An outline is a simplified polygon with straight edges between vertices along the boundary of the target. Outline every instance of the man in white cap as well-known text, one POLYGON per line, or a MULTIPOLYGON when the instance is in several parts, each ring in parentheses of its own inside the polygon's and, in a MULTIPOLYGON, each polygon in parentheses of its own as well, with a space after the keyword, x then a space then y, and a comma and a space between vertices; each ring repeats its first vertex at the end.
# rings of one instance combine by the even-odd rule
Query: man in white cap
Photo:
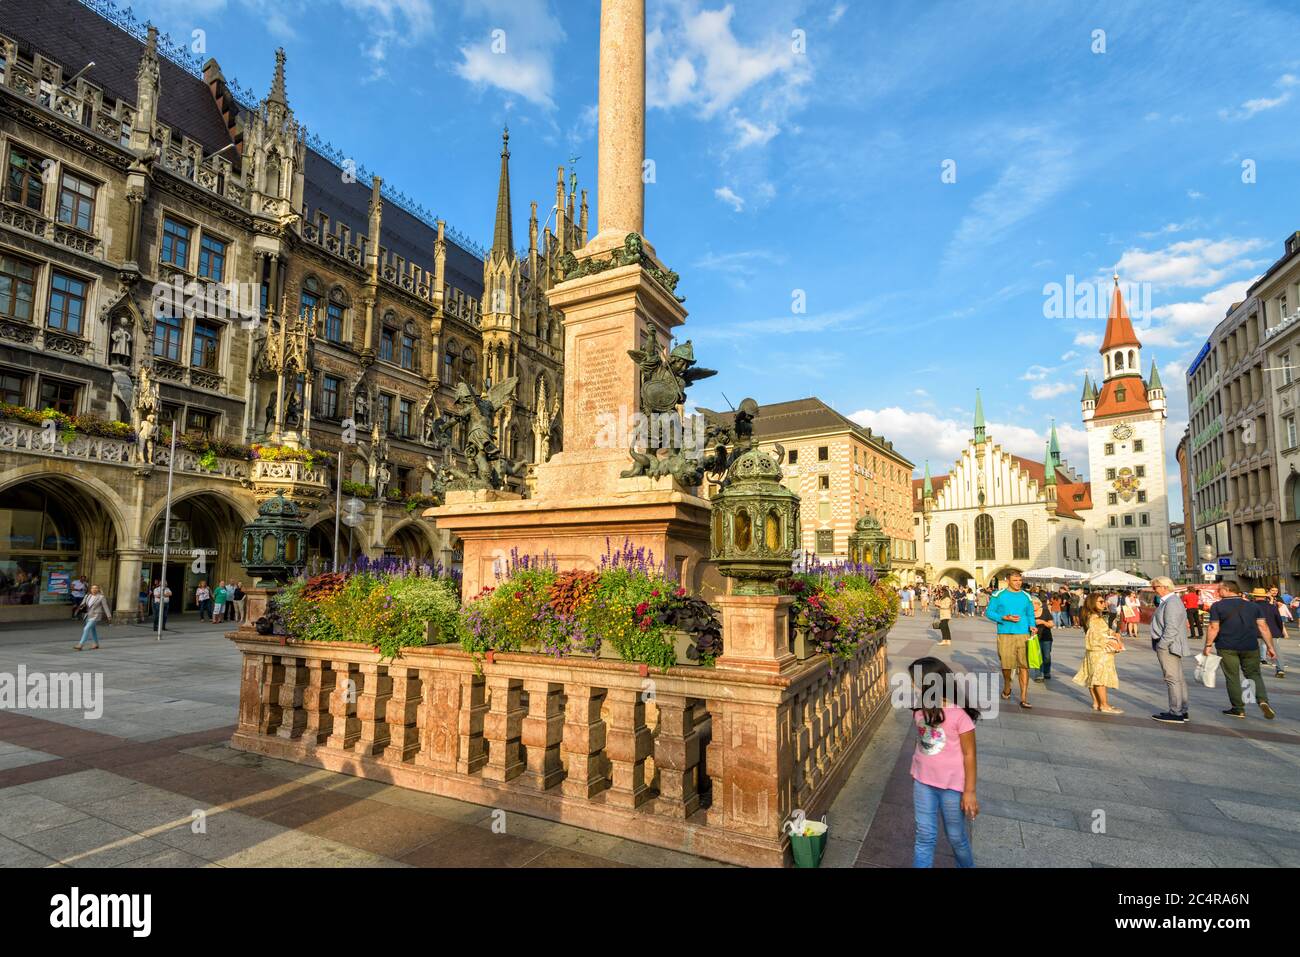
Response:
POLYGON ((1151 621, 1151 635, 1153 648, 1160 663, 1167 688, 1169 706, 1167 711, 1152 716, 1155 720, 1165 723, 1185 723, 1188 719, 1188 693, 1183 668, 1183 659, 1192 656, 1188 635, 1188 625, 1184 607, 1176 595, 1173 581, 1167 577, 1157 577, 1151 582, 1158 603, 1151 621))

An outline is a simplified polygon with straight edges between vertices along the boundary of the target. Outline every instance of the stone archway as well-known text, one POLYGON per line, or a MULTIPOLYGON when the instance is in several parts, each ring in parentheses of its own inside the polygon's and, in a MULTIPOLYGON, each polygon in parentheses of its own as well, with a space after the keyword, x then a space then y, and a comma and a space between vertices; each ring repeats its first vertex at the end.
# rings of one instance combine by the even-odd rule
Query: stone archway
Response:
POLYGON ((122 505, 116 493, 97 479, 36 466, 15 470, 0 478, 0 621, 36 620, 68 617, 74 581, 84 578, 87 585, 98 585, 112 603, 118 597, 120 550, 126 538, 122 505))
POLYGON ((384 549, 385 556, 424 561, 435 561, 441 558, 439 546, 432 533, 432 528, 428 522, 419 518, 412 518, 399 522, 387 531, 384 549))
POLYGON ((145 525, 143 566, 152 582, 164 577, 173 593, 169 614, 195 610, 194 590, 205 580, 213 590, 221 582, 241 581, 246 587, 252 582, 240 564, 239 542, 244 525, 253 518, 248 513, 248 505, 219 490, 196 490, 173 496, 170 521, 165 513, 165 502, 160 502, 151 511, 145 525), (166 567, 164 567, 164 538, 166 538, 166 567))
POLYGON ((988 576, 985 584, 992 588, 999 588, 1003 586, 1007 577, 1013 573, 1023 573, 1023 569, 1015 566, 1002 566, 988 576))
POLYGON ((975 576, 965 569, 958 567, 950 567, 943 570, 938 577, 938 584, 945 585, 956 585, 965 586, 968 581, 973 580, 975 576))

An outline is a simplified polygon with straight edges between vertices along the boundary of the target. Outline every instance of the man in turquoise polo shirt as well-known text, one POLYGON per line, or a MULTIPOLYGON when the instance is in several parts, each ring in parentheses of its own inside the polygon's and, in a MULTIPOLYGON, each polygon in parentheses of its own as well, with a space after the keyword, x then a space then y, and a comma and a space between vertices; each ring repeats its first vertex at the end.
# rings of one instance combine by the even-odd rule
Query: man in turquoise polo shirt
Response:
POLYGON ((1027 709, 1032 708, 1027 699, 1029 680, 1029 667, 1027 645, 1035 627, 1035 619, 1032 601, 1028 594, 1022 590, 1023 582, 1020 573, 1014 572, 1007 577, 1007 587, 994 594, 989 602, 985 616, 997 625, 997 644, 1003 679, 1002 699, 1009 699, 1012 693, 1011 673, 1014 668, 1019 671, 1020 707, 1027 709))

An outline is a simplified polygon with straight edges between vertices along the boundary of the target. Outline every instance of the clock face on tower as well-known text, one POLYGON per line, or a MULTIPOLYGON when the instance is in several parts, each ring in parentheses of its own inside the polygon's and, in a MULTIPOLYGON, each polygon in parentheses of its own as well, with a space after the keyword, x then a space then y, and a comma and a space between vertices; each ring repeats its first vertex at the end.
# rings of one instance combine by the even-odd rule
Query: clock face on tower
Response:
POLYGON ((1123 441, 1132 437, 1133 431, 1131 427, 1126 424, 1119 424, 1112 429, 1112 437, 1118 441, 1123 441))

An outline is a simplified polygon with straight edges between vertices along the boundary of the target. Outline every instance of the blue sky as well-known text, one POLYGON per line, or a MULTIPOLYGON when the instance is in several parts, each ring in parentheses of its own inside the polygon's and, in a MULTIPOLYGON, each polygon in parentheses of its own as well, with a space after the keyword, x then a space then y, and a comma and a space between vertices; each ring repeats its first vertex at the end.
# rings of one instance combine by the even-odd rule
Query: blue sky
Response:
MULTIPOLYGON (((1290 4, 1258 2, 866 2, 862 0, 651 0, 649 153, 657 175, 647 194, 647 237, 681 278, 698 358, 722 373, 694 389, 697 404, 717 407, 750 395, 765 403, 813 394, 883 433, 916 462, 944 472, 968 434, 975 389, 981 386, 992 437, 1020 454, 1038 456, 1055 417, 1067 458, 1086 469, 1078 401, 1084 370, 1100 368, 1096 348, 1105 319, 1049 317, 1044 286, 1109 282, 1116 269, 1151 308, 1135 322, 1170 391, 1169 458, 1186 421, 1185 367, 1227 308, 1281 252, 1284 237, 1299 227, 1300 161, 1295 157, 1300 57, 1282 38, 1300 36, 1300 11, 1290 4)), ((306 126, 480 242, 490 242, 501 125, 510 123, 516 231, 522 237, 531 198, 550 206, 556 166, 575 155, 579 177, 594 190, 599 0, 146 0, 132 6, 178 40, 198 29, 226 73, 261 96, 269 84, 275 46, 287 48, 289 101, 306 126), (505 54, 491 52, 494 30, 504 30, 505 54)), ((1180 513, 1174 468, 1171 511, 1180 513)))

